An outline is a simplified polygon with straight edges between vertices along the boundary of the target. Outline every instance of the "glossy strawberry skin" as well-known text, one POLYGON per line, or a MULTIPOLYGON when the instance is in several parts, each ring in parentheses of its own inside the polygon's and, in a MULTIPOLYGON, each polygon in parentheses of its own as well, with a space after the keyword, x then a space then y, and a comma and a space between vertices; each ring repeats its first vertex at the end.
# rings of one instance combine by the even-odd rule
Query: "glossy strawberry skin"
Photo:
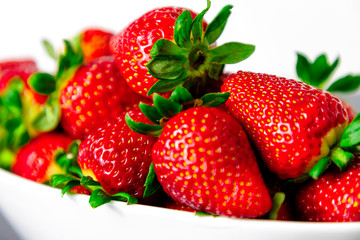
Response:
POLYGON ((348 125, 348 116, 345 108, 339 99, 327 92, 315 88, 300 82, 271 75, 239 71, 226 79, 222 87, 222 91, 231 93, 226 105, 231 113, 239 120, 270 170, 274 172, 282 179, 291 178, 296 178, 308 173, 318 160, 328 154, 332 144, 336 144, 343 130, 348 125), (330 130, 334 131, 330 141, 322 141, 325 135, 330 134, 330 130))
POLYGON ((307 221, 339 222, 360 221, 360 156, 356 154, 353 161, 345 171, 341 172, 338 169, 334 168, 327 172, 317 180, 312 180, 300 189, 296 196, 296 203, 297 209, 300 219, 307 221))
POLYGON ((111 56, 109 43, 113 35, 113 33, 100 29, 94 28, 90 28, 85 30, 79 35, 80 45, 81 49, 84 55, 84 61, 86 62, 90 62, 100 57, 105 56, 111 56))
POLYGON ((80 66, 66 84, 61 91, 60 97, 61 115, 61 125, 68 134, 74 138, 82 139, 93 129, 95 129, 106 120, 118 115, 140 101, 139 95, 134 92, 129 88, 116 68, 112 57, 102 57, 91 62, 80 66))
MULTIPOLYGON (((151 59, 149 55, 154 43, 158 40, 162 38, 170 40, 174 39, 174 27, 177 17, 186 9, 178 7, 165 7, 152 10, 139 18, 122 31, 113 37, 110 43, 110 48, 119 69, 130 87, 136 92, 146 97, 148 91, 157 80, 148 73, 146 66, 147 62, 151 59)), ((192 16, 194 17, 196 13, 191 12, 192 16)))
MULTIPOLYGON (((81 144, 79 150, 79 154, 78 163, 85 175, 91 176, 101 183, 104 189, 110 194, 114 194, 120 192, 126 192, 138 198, 141 198, 145 189, 144 184, 147 177, 151 160, 151 149, 157 138, 151 136, 141 135, 132 131, 126 124, 124 114, 123 114, 104 124, 95 131, 91 132, 81 144)), ((141 112, 137 107, 127 112, 133 119, 139 121, 149 121, 141 112)))
POLYGON ((13 172, 18 175, 31 180, 42 183, 48 181, 51 175, 56 174, 64 173, 62 169, 55 161, 54 155, 56 151, 61 149, 66 150, 67 146, 71 143, 72 139, 68 136, 62 133, 46 133, 38 136, 34 138, 28 143, 20 149, 16 156, 16 159, 12 169, 13 172))
POLYGON ((174 116, 167 122, 161 135, 154 146, 152 155, 155 171, 159 181, 165 191, 176 201, 191 207, 200 211, 204 211, 209 213, 237 217, 256 217, 265 214, 271 207, 271 199, 262 179, 260 171, 246 135, 239 123, 230 115, 216 108, 198 107, 189 109, 174 116))

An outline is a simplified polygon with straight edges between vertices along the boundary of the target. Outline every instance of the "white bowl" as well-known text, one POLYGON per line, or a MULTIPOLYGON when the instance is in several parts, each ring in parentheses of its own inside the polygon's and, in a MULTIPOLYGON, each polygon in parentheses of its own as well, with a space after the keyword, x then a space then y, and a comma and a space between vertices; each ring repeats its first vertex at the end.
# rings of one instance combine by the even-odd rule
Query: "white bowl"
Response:
POLYGON ((121 202, 115 202, 92 209, 88 203, 88 196, 82 195, 66 195, 62 197, 59 189, 35 183, 12 174, 0 169, 0 210, 21 239, 30 240, 44 240, 83 239, 195 239, 258 239, 279 240, 283 239, 302 240, 307 239, 328 240, 335 239, 350 240, 360 239, 360 222, 352 223, 316 223, 283 221, 234 219, 223 217, 216 217, 208 216, 204 217, 196 216, 192 213, 142 205, 127 205, 121 202))

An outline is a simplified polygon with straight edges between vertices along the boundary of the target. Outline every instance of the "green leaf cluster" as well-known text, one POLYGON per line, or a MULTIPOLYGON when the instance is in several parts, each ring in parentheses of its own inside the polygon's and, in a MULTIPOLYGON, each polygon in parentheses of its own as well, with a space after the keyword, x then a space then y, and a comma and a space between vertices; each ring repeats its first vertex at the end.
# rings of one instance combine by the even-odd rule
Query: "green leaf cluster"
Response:
POLYGON ((192 20, 191 14, 188 10, 184 11, 176 20, 174 31, 174 42, 167 39, 160 39, 154 44, 150 53, 151 59, 147 65, 147 69, 152 76, 159 80, 151 88, 148 93, 149 96, 154 93, 167 92, 172 90, 179 86, 185 86, 192 94, 197 96, 202 95, 200 91, 214 80, 218 80, 222 73, 225 64, 230 64, 239 62, 249 57, 256 48, 252 45, 235 42, 226 43, 220 46, 215 46, 215 41, 219 38, 223 31, 231 11, 232 6, 228 5, 224 7, 204 31, 204 24, 203 20, 204 16, 210 7, 210 1, 207 1, 207 8, 205 9, 192 20))
POLYGON ((21 99, 21 94, 24 88, 24 84, 22 80, 14 78, 10 81, 5 89, 0 96, 0 167, 6 169, 10 170, 10 166, 13 160, 14 154, 19 148, 25 144, 30 140, 30 136, 26 125, 23 119, 23 107, 21 99))
POLYGON ((43 43, 48 54, 51 58, 56 59, 58 64, 57 71, 54 75, 42 72, 38 72, 31 75, 28 80, 30 87, 36 92, 45 95, 49 95, 49 97, 44 108, 34 119, 32 125, 39 131, 47 132, 56 128, 59 124, 61 112, 58 99, 60 94, 61 88, 74 74, 77 69, 84 61, 84 57, 81 49, 75 47, 74 44, 67 40, 64 40, 64 51, 62 54, 56 55, 54 48, 48 41, 44 40, 43 43))
POLYGON ((339 64, 340 60, 339 56, 333 63, 329 63, 329 62, 325 54, 320 55, 312 62, 304 55, 300 53, 297 53, 297 58, 296 71, 299 78, 304 82, 310 85, 314 86, 318 88, 324 89, 330 92, 350 92, 358 90, 360 86, 360 75, 347 75, 333 81, 331 81, 331 76, 339 64))
POLYGON ((66 170, 66 174, 58 174, 51 176, 50 181, 50 185, 61 188, 63 196, 66 193, 70 193, 73 188, 78 186, 82 186, 89 190, 90 190, 91 194, 89 199, 89 203, 91 207, 95 208, 107 203, 113 200, 126 202, 129 204, 133 204, 137 203, 137 199, 131 195, 127 193, 119 193, 112 195, 110 195, 103 189, 101 184, 90 177, 84 175, 81 169, 78 165, 77 161, 79 149, 80 142, 79 140, 75 140, 69 145, 67 150, 58 150, 55 154, 55 158, 56 162, 66 170))

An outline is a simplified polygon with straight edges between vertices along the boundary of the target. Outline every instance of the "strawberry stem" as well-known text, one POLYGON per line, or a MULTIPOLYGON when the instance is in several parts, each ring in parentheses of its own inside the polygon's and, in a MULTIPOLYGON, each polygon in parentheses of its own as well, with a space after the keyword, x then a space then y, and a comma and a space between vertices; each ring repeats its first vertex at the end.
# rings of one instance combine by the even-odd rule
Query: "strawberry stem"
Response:
POLYGON ((311 177, 316 180, 317 179, 318 179, 323 172, 327 169, 331 162, 331 158, 328 156, 323 158, 310 170, 309 175, 311 177))

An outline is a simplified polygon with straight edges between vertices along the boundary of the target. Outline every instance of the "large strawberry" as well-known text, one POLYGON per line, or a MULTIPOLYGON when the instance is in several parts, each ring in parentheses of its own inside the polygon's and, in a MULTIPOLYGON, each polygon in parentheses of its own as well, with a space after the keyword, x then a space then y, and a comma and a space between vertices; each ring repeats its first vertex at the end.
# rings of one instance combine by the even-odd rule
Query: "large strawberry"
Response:
POLYGON ((186 86, 195 96, 201 96, 203 88, 218 79, 222 72, 224 64, 238 62, 248 57, 254 50, 254 46, 237 43, 229 43, 216 47, 215 42, 223 31, 232 6, 225 6, 217 17, 208 25, 202 21, 210 6, 209 0, 207 8, 195 17, 195 13, 187 9, 176 7, 167 7, 155 9, 145 14, 136 20, 114 37, 111 41, 111 49, 116 60, 117 64, 128 84, 137 92, 145 96, 157 92, 167 92, 181 85, 186 86))
MULTIPOLYGON (((142 198, 145 190, 145 184, 148 174, 151 161, 151 149, 157 138, 151 136, 147 136, 139 134, 131 130, 127 125, 124 118, 125 114, 121 114, 89 134, 84 141, 80 144, 78 162, 83 174, 99 182, 107 193, 111 195, 116 193, 125 192, 137 198, 142 198)), ((130 116, 138 121, 148 121, 137 107, 127 112, 130 116)))
POLYGON ((141 105, 142 111, 155 123, 161 123, 158 128, 147 125, 136 123, 127 114, 127 123, 136 131, 146 133, 147 131, 159 137, 152 150, 152 155, 154 170, 159 181, 166 193, 170 195, 174 200, 198 210, 213 214, 237 217, 255 217, 263 215, 271 208, 271 199, 262 178, 254 153, 240 124, 229 114, 217 108, 207 107, 213 104, 217 105, 226 100, 227 94, 221 95, 219 102, 215 94, 205 95, 201 100, 194 100, 184 88, 180 87, 174 90, 169 100, 157 94, 154 95, 154 107, 141 105), (194 107, 181 111, 190 103, 206 106, 194 107))
POLYGON ((360 179, 360 155, 356 155, 353 161, 345 171, 341 172, 336 167, 327 172, 317 180, 312 180, 301 187, 296 196, 296 207, 300 220, 311 221, 347 222, 350 221, 360 221, 360 189, 359 185, 360 179))
POLYGON ((67 149, 67 148, 72 141, 70 137, 62 133, 48 133, 44 134, 41 134, 33 139, 23 147, 19 151, 16 155, 16 159, 14 165, 11 170, 18 175, 34 181, 43 183, 49 180, 51 175, 60 173, 64 173, 64 169, 56 162, 56 152, 58 151, 67 149))
POLYGON ((55 129, 61 118, 61 125, 69 135, 74 138, 83 139, 92 129, 96 128, 102 123, 108 119, 113 117, 135 104, 140 100, 138 95, 129 88, 117 69, 111 56, 106 56, 98 58, 88 63, 83 63, 82 55, 77 54, 70 43, 65 40, 66 46, 65 54, 59 57, 59 65, 58 70, 55 76, 44 73, 38 73, 31 76, 29 81, 32 87, 39 92, 46 94, 51 94, 44 111, 35 119, 34 124, 39 130, 46 131, 55 129))
POLYGON ((270 170, 274 172, 282 179, 291 178, 297 178, 308 173, 320 160, 328 156, 331 148, 338 143, 342 133, 348 124, 348 116, 345 108, 339 99, 328 92, 314 88, 301 82, 270 75, 239 71, 226 79, 222 87, 222 91, 231 93, 229 99, 226 103, 231 113, 239 120, 270 170))

